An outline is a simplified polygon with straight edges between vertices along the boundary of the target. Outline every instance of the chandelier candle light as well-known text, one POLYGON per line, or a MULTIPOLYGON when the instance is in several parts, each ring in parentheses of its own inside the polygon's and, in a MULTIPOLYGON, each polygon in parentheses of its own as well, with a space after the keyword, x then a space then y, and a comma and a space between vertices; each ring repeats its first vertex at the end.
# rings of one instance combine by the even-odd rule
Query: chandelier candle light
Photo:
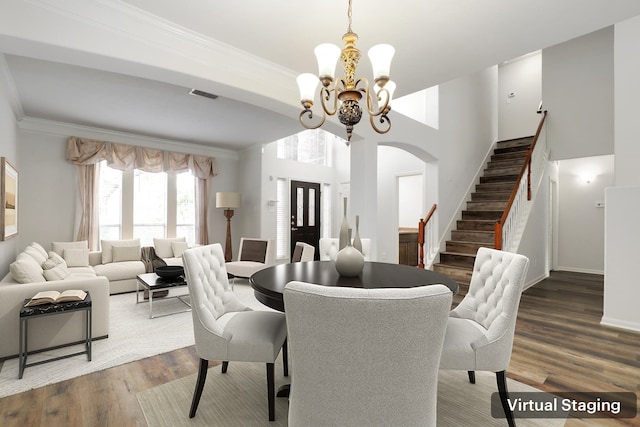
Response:
POLYGON ((369 82, 366 78, 356 78, 355 74, 361 52, 355 47, 358 37, 351 29, 352 19, 352 1, 349 0, 348 11, 348 26, 347 33, 343 35, 344 49, 329 43, 318 45, 314 51, 318 61, 319 77, 310 73, 299 74, 297 81, 300 91, 301 103, 304 109, 299 116, 300 123, 307 129, 315 129, 323 125, 327 115, 334 116, 337 112, 340 122, 346 126, 348 142, 350 140, 354 126, 359 123, 362 116, 360 101, 364 94, 371 125, 375 131, 381 134, 387 133, 391 127, 391 123, 387 115, 391 109, 390 103, 395 85, 389 78, 390 63, 396 50, 390 45, 384 44, 373 46, 368 53, 373 69, 374 83, 372 94, 369 82), (313 102, 318 82, 321 82, 320 95, 323 111, 322 119, 315 122, 312 110, 313 102), (344 66, 344 78, 339 78, 334 82, 335 68, 339 57, 344 66), (374 119, 379 117, 381 128, 377 127, 374 119), (376 109, 374 109, 374 96, 376 100, 376 109))

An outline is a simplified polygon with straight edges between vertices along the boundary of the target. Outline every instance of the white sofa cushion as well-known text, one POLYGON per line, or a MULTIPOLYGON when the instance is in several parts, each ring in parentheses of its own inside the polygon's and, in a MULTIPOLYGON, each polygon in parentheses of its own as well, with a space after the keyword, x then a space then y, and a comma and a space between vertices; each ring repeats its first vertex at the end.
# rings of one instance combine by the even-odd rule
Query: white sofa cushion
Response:
POLYGON ((88 243, 85 239, 85 241, 63 242, 52 242, 52 251, 53 251, 62 257, 64 249, 81 249, 88 248, 88 243))
POLYGON ((10 272, 13 278, 19 283, 44 282, 46 280, 43 274, 43 270, 42 268, 33 257, 23 252, 19 254, 14 262, 10 264, 10 272))
POLYGON ((132 239, 130 240, 101 240, 102 260, 102 264, 105 264, 113 262, 112 246, 136 246, 140 248, 140 239, 132 239))
POLYGON ((120 262, 97 265, 93 267, 95 272, 99 276, 105 276, 111 281, 135 279, 137 275, 145 273, 145 267, 143 261, 124 261, 120 262))
POLYGON ((153 238, 153 244, 156 255, 162 258, 168 258, 175 257, 172 246, 172 242, 186 242, 186 237, 180 237, 178 238, 153 238))
POLYGON ((44 276, 47 281, 58 280, 63 280, 69 277, 70 273, 67 267, 61 265, 57 265, 50 269, 44 269, 44 276))
POLYGON ((140 261, 141 257, 141 254, 139 246, 123 246, 113 245, 112 248, 112 254, 113 262, 132 261, 140 261))
POLYGON ((173 254, 173 257, 179 258, 183 256, 184 251, 188 249, 188 244, 185 240, 185 242, 171 242, 171 246, 173 254))
POLYGON ((63 257, 65 262, 68 267, 82 267, 89 266, 89 252, 88 248, 78 249, 65 248, 63 251, 63 257))
POLYGON ((57 265, 62 265, 67 268, 67 265, 63 258, 55 252, 53 251, 49 251, 48 256, 48 258, 42 266, 44 269, 48 269, 52 268, 57 265))
POLYGON ((47 259, 46 251, 44 254, 35 247, 31 245, 25 248, 24 253, 29 255, 30 256, 40 265, 42 265, 47 259))

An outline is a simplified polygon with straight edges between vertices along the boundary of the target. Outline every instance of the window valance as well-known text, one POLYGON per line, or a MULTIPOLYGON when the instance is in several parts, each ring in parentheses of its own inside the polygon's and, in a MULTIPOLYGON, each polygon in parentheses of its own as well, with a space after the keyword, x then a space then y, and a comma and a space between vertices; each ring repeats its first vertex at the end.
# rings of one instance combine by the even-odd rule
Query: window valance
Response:
POLYGON ((156 172, 179 173, 189 171, 198 178, 205 179, 218 175, 214 157, 180 153, 110 142, 94 140, 72 136, 67 139, 66 156, 68 161, 77 165, 93 165, 105 160, 110 167, 121 170, 139 169, 148 172, 156 172))

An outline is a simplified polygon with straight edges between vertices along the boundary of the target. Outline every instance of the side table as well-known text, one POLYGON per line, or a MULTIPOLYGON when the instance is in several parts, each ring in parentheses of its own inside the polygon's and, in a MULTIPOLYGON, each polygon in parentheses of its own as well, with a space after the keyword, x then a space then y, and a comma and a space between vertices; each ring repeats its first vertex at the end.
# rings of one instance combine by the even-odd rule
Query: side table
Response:
POLYGON ((58 303, 52 303, 29 307, 24 306, 31 300, 26 298, 20 312, 19 351, 19 379, 23 378, 23 372, 26 367, 33 366, 87 353, 88 361, 91 361, 92 329, 92 301, 88 291, 84 301, 74 301, 58 303), (85 346, 85 350, 28 364, 27 359, 29 354, 38 353, 55 348, 65 347, 77 344, 78 343, 71 343, 53 347, 46 348, 29 353, 28 348, 28 321, 31 319, 65 313, 75 312, 77 311, 85 311, 85 326, 86 330, 84 342, 85 346))

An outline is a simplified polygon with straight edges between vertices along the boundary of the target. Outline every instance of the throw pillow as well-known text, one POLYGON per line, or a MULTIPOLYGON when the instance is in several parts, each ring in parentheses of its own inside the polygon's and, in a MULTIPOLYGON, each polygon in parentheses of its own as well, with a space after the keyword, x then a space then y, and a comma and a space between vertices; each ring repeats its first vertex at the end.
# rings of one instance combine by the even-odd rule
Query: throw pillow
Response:
POLYGON ((63 280, 68 277, 70 273, 68 269, 62 265, 58 265, 50 269, 44 271, 44 276, 47 281, 59 280, 63 280))
POLYGON ((175 257, 182 257, 184 251, 188 249, 188 244, 185 242, 171 242, 171 246, 174 258, 175 257))
POLYGON ((140 250, 139 246, 112 246, 112 254, 113 262, 132 261, 140 261, 141 257, 140 250))
POLYGON ((186 242, 186 237, 180 237, 178 238, 154 238, 153 243, 156 255, 162 258, 169 258, 174 257, 173 250, 171 244, 173 242, 186 242))
POLYGON ((30 246, 36 249, 43 257, 47 258, 47 252, 40 244, 36 242, 32 242, 29 246, 30 246))
POLYGON ((81 249, 88 248, 88 241, 84 241, 68 242, 52 242, 52 250, 60 256, 64 256, 63 253, 64 249, 81 249))
POLYGON ((43 282, 46 280, 43 275, 43 269, 32 257, 24 253, 20 253, 16 258, 16 261, 10 264, 10 272, 13 278, 19 283, 43 282))
POLYGON ((51 261, 57 265, 60 264, 64 265, 66 268, 66 263, 62 257, 62 256, 53 251, 49 251, 48 256, 48 261, 51 261))
POLYGON ((101 240, 102 260, 102 264, 113 262, 113 253, 112 248, 115 246, 135 246, 140 247, 140 239, 132 239, 130 240, 101 240))
POLYGON ((42 255, 37 249, 31 246, 27 246, 24 250, 23 253, 24 253, 30 256, 40 265, 41 265, 46 261, 47 257, 42 255))
POLYGON ((86 247, 85 249, 63 249, 63 257, 68 267, 85 267, 89 266, 89 251, 86 247))

